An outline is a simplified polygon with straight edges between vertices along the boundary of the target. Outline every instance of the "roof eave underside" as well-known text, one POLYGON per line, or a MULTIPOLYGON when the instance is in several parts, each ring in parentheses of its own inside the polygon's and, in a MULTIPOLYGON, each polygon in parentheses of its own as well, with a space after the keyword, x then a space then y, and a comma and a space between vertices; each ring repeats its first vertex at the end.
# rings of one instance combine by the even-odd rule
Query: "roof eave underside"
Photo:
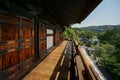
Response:
POLYGON ((28 11, 38 15, 39 16, 49 21, 62 26, 69 25, 75 23, 81 23, 81 21, 82 21, 95 9, 102 0, 4 0, 10 3, 11 1, 14 4, 16 4, 20 6, 28 11))

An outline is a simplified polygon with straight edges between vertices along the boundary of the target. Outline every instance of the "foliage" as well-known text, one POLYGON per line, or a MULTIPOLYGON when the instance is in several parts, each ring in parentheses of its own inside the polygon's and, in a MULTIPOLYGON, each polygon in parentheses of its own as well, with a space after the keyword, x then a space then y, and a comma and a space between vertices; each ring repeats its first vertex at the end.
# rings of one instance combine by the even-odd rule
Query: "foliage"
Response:
POLYGON ((102 44, 101 46, 106 50, 106 54, 112 55, 113 52, 114 54, 116 50, 114 45, 108 44, 102 44))
POLYGON ((108 30, 116 29, 120 30, 120 25, 102 25, 98 26, 91 26, 80 28, 77 29, 84 30, 89 30, 97 33, 106 32, 108 30))
POLYGON ((120 69, 120 67, 117 66, 120 64, 120 62, 117 62, 118 59, 117 59, 115 55, 116 51, 115 46, 110 44, 102 44, 99 46, 100 45, 95 46, 95 55, 93 55, 99 58, 100 58, 100 63, 103 67, 104 65, 104 67, 108 72, 109 73, 112 75, 115 80, 118 80, 118 77, 120 77, 119 73, 120 69))
POLYGON ((104 66, 108 72, 112 75, 114 80, 119 80, 120 74, 120 31, 116 29, 112 29, 114 30, 109 30, 105 32, 100 34, 99 37, 100 41, 101 39, 102 44, 98 47, 96 46, 97 49, 96 50, 97 57, 98 55, 101 59, 101 64, 104 65, 104 66), (97 54, 100 53, 99 55, 97 54), (106 51, 103 51, 104 50, 106 51))
POLYGON ((64 33, 63 31, 64 36, 65 36, 70 39, 72 39, 74 32, 73 33, 72 29, 66 27, 64 33))
POLYGON ((95 52, 94 56, 97 57, 101 57, 103 56, 101 55, 106 53, 106 50, 102 47, 98 45, 96 46, 95 47, 95 52))
POLYGON ((99 35, 99 39, 100 39, 102 43, 108 43, 116 46, 116 48, 120 48, 120 31, 117 29, 112 29, 114 30, 109 30, 99 35))
MULTIPOLYGON (((112 75, 114 76, 114 80, 119 80, 120 78, 120 67, 117 68, 112 71, 112 75)), ((119 64, 119 66, 120 66, 120 65, 119 64)))
MULTIPOLYGON (((117 28, 118 29, 114 29, 112 26, 108 26, 106 29, 106 27, 102 27, 101 30, 104 29, 105 29, 105 30, 98 33, 95 32, 97 31, 86 29, 70 28, 66 27, 65 32, 64 30, 64 34, 67 38, 72 39, 74 37, 80 45, 84 45, 84 43, 80 42, 79 39, 81 36, 85 36, 86 38, 90 39, 94 36, 97 35, 100 40, 101 44, 100 45, 96 45, 94 46, 95 50, 94 57, 100 58, 99 59, 99 61, 102 66, 104 66, 104 68, 109 72, 107 73, 111 74, 114 80, 119 80, 120 76, 120 30, 119 32, 120 28, 120 24, 117 28)), ((92 46, 91 42, 90 41, 89 46, 92 46)))
POLYGON ((90 39, 95 35, 96 35, 98 34, 94 32, 89 30, 82 30, 74 28, 74 30, 78 37, 80 37, 84 36, 89 39, 90 39))
POLYGON ((78 38, 77 34, 72 28, 66 27, 64 33, 63 31, 64 36, 68 37, 67 38, 72 40, 73 38, 77 40, 75 41, 77 41, 79 45, 83 45, 83 43, 79 41, 79 36, 78 38))

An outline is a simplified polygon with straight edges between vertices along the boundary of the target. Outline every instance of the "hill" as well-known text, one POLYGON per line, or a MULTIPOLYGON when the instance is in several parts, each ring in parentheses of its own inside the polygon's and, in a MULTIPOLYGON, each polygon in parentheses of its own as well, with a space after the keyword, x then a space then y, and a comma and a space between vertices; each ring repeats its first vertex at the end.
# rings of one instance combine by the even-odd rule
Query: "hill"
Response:
POLYGON ((91 26, 79 28, 81 30, 90 30, 96 32, 103 32, 107 30, 115 29, 119 29, 120 31, 120 25, 103 25, 99 26, 91 26))

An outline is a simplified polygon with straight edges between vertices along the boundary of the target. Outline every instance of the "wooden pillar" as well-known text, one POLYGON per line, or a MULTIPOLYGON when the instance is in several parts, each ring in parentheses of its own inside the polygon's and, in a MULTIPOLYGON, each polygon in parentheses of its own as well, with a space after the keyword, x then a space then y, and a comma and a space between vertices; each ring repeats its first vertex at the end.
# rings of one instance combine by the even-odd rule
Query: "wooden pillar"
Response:
POLYGON ((22 31, 21 29, 22 25, 22 20, 20 16, 19 19, 18 24, 19 22, 18 31, 18 35, 19 43, 18 41, 19 53, 19 62, 21 65, 20 66, 20 70, 24 69, 23 68, 22 59, 21 61, 22 57, 21 53, 22 51, 22 45, 21 41, 22 31))
MULTIPOLYGON (((2 70, 2 55, 0 53, 0 73, 2 70)), ((0 25, 0 43, 2 41, 2 37, 1 28, 1 23, 0 25)), ((0 44, 0 48, 2 47, 0 44)), ((1 50, 2 49, 0 49, 0 50, 1 50)))
POLYGON ((32 28, 31 26, 32 30, 32 53, 34 56, 34 19, 30 20, 32 21, 32 28))
MULTIPOLYGON (((2 40, 2 33, 1 26, 1 22, 0 24, 0 43, 2 40)), ((1 44, 0 46, 1 48, 1 44)))
POLYGON ((37 61, 39 57, 38 58, 39 54, 38 56, 39 52, 39 43, 38 45, 39 41, 39 22, 37 17, 36 15, 34 22, 34 57, 35 63, 37 61))

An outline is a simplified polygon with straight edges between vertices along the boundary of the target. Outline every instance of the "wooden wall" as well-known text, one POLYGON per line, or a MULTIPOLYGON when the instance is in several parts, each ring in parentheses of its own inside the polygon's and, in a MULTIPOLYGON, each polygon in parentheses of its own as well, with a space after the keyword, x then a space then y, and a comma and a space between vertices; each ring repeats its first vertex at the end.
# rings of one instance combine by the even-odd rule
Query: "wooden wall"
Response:
POLYGON ((25 17, 13 15, 9 15, 0 13, 0 80, 4 79, 8 79, 8 80, 12 79, 14 80, 15 77, 28 71, 41 61, 47 55, 50 50, 47 49, 47 36, 49 36, 52 34, 47 34, 47 29, 50 29, 54 31, 54 34, 51 35, 54 37, 54 46, 58 45, 61 41, 61 37, 62 33, 60 28, 55 29, 53 25, 42 23, 44 22, 40 22, 39 18, 38 20, 38 24, 37 22, 34 22, 34 18, 32 19, 25 17), (37 42, 35 43, 38 43, 38 47, 34 47, 37 45, 33 43, 36 39, 37 42), (35 30, 37 30, 38 28, 38 32, 36 34, 35 30), (35 23, 39 25, 37 25, 35 27, 35 23), (35 52, 35 50, 38 50, 38 52, 35 52), (37 35, 36 37, 33 35, 37 35))
POLYGON ((17 74, 18 76, 18 73, 27 69, 31 67, 33 63, 34 50, 32 44, 32 39, 34 36, 32 28, 33 27, 32 22, 30 19, 18 16, 19 17, 15 16, 7 15, 0 14, 0 80, 3 79, 13 79, 17 74))
POLYGON ((55 45, 57 45, 59 40, 59 31, 56 30, 55 33, 55 39, 54 37, 55 41, 55 45))
POLYGON ((54 37, 55 35, 54 39, 54 43, 55 45, 59 45, 62 40, 63 40, 62 32, 63 31, 59 28, 55 30, 55 34, 54 37))
POLYGON ((47 54, 46 51, 46 44, 47 46, 46 41, 46 26, 43 24, 39 22, 39 43, 38 41, 39 45, 39 60, 43 59, 46 54, 47 54))

